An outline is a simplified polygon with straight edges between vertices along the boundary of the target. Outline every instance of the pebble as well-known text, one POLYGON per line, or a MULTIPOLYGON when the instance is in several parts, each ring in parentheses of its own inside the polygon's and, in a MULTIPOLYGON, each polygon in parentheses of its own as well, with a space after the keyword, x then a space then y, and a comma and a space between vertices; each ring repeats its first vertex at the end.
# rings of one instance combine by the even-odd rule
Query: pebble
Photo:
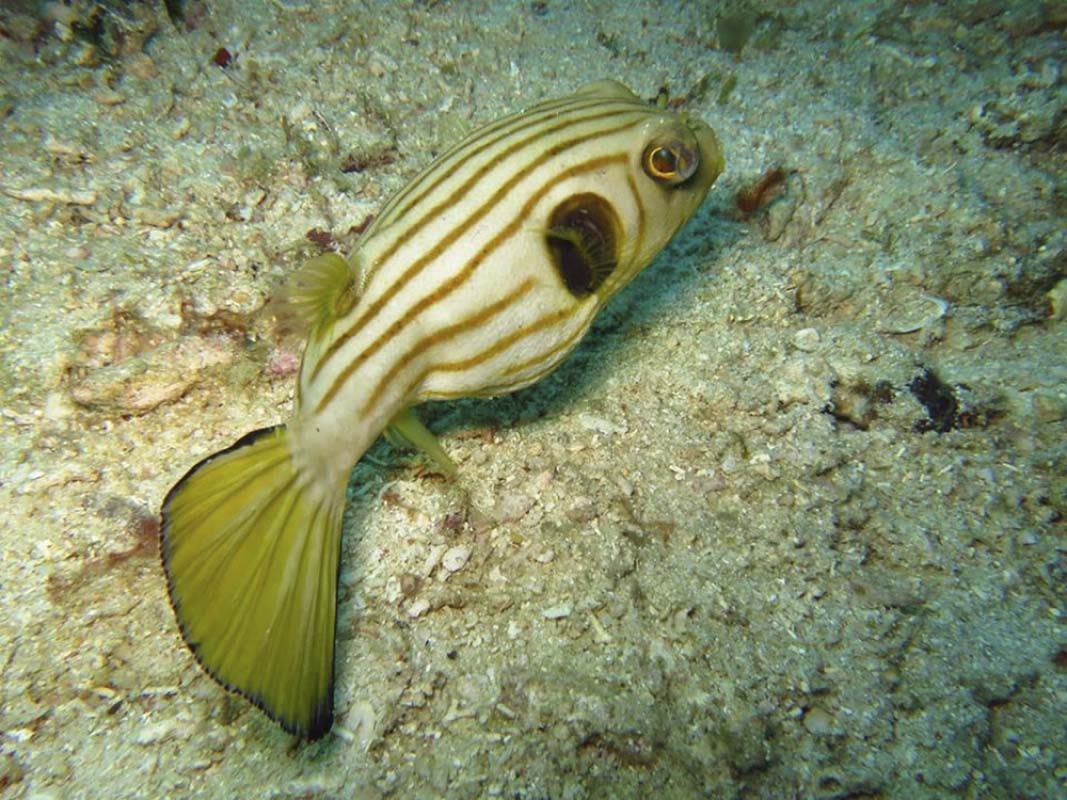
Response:
POLYGON ((191 123, 188 118, 182 116, 170 130, 170 137, 176 141, 182 139, 188 134, 191 129, 191 123))
POLYGON ((90 190, 80 190, 54 189, 39 187, 31 187, 22 189, 5 189, 4 193, 16 199, 31 202, 49 202, 88 206, 95 204, 97 199, 97 192, 90 190))
POLYGON ((424 598, 420 598, 411 603, 407 610, 407 615, 411 618, 418 618, 427 612, 430 608, 430 601, 424 598))
POLYGON ((367 700, 361 700, 353 704, 345 719, 345 724, 352 737, 350 741, 356 750, 366 753, 373 742, 378 722, 378 717, 372 705, 367 700))
POLYGON ((597 517, 597 507, 592 499, 584 496, 576 499, 572 505, 566 510, 566 515, 570 520, 580 523, 588 522, 597 517))
POLYGON ((92 253, 87 246, 81 244, 68 248, 64 253, 64 257, 71 261, 85 261, 91 258, 92 253))
POLYGON ((95 92, 92 97, 98 103, 102 105, 111 106, 121 105, 126 102, 126 97, 121 93, 109 88, 104 88, 95 92))
POLYGON ((1067 418, 1067 393, 1043 389, 1039 389, 1034 394, 1032 398, 1033 409, 1039 421, 1043 423, 1059 422, 1067 418))
POLYGON ((381 53, 376 53, 368 59, 367 66, 367 71, 373 76, 379 78, 384 76, 389 73, 394 73, 398 67, 397 63, 389 57, 381 53))
POLYGON ((396 603, 404 597, 401 587, 401 582, 399 576, 391 575, 386 581, 382 597, 389 603, 396 603))
POLYGON ((517 521, 523 517, 533 505, 533 498, 523 493, 512 491, 507 493, 497 502, 495 510, 498 521, 505 522, 517 521))
POLYGON ((136 743, 140 745, 152 745, 173 738, 183 726, 176 719, 171 719, 145 725, 138 733, 135 738, 136 743))
POLYGON ((814 706, 808 710, 804 716, 803 725, 808 732, 814 735, 829 735, 833 733, 833 718, 830 713, 818 706, 814 706))
POLYGON ((1047 292, 1046 296, 1049 303, 1049 318, 1054 321, 1061 321, 1067 318, 1067 279, 1059 281, 1054 287, 1047 292))
POLYGON ((161 209, 148 206, 133 206, 129 208, 130 217, 140 224, 158 228, 170 228, 182 218, 182 211, 174 209, 161 209))
POLYGON ((225 339, 189 338, 165 344, 143 354, 126 359, 116 364, 89 370, 87 374, 72 383, 70 389, 72 399, 80 405, 100 410, 133 415, 144 414, 165 403, 174 402, 202 380, 209 370, 232 363, 236 355, 232 344, 225 339))
POLYGON ((799 350, 806 352, 811 352, 815 350, 820 343, 821 339, 820 335, 816 329, 808 327, 797 331, 793 334, 793 344, 799 350))
POLYGON ((767 207, 761 226, 764 237, 767 241, 777 241, 783 234, 790 223, 799 205, 803 189, 799 181, 790 175, 785 182, 785 193, 767 207))
POLYGON ((61 140, 48 136, 44 143, 44 149, 52 156, 61 161, 74 165, 87 163, 92 159, 92 155, 78 143, 61 140))
POLYGON ((573 604, 568 602, 563 602, 543 609, 542 614, 545 619, 559 619, 569 617, 573 610, 573 604))
POLYGON ((590 612, 589 615, 591 626, 593 630, 593 635, 594 641, 600 644, 612 643, 613 639, 594 612, 590 612))
POLYGON ((56 422, 66 419, 72 415, 74 411, 69 399, 66 395, 58 391, 52 391, 46 397, 42 409, 43 416, 47 419, 56 422))
POLYGON ((438 566, 443 555, 446 549, 443 545, 437 545, 430 548, 425 561, 419 573, 422 577, 427 578, 433 573, 434 569, 438 566))

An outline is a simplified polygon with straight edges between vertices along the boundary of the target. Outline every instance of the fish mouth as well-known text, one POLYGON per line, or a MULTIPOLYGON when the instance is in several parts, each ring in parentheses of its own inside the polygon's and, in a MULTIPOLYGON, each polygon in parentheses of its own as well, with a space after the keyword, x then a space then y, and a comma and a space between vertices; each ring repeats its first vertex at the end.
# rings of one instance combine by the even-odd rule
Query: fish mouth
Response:
POLYGON ((725 160, 722 147, 719 139, 712 128, 703 119, 683 113, 682 121, 696 139, 700 154, 700 167, 697 173, 697 180, 709 188, 725 168, 725 160))

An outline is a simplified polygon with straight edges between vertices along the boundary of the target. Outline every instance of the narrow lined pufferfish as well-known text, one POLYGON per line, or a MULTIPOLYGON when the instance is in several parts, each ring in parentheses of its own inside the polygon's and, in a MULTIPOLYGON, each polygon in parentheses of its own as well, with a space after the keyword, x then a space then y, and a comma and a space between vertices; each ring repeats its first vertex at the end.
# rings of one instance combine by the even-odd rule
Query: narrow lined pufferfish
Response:
POLYGON ((427 453, 450 476, 456 467, 410 408, 427 400, 504 394, 529 385, 554 369, 581 340, 599 309, 645 267, 696 210, 725 164, 719 143, 708 124, 643 102, 618 82, 603 81, 486 125, 440 156, 388 202, 348 259, 332 254, 316 257, 294 276, 281 302, 308 327, 293 416, 288 423, 253 432, 195 465, 168 493, 162 505, 161 556, 172 605, 183 637, 203 668, 222 685, 245 696, 291 733, 313 740, 332 726, 336 597, 343 509, 351 468, 384 430, 427 453))

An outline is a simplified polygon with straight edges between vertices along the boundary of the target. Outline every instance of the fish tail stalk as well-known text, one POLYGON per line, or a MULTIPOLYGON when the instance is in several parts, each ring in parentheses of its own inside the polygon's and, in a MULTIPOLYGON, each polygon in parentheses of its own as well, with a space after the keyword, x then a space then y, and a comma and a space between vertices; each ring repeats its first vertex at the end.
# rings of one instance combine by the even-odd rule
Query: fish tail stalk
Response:
POLYGON ((294 460, 290 430, 284 425, 251 432, 230 447, 199 462, 171 489, 162 506, 161 555, 171 601, 184 638, 203 667, 221 684, 247 697, 290 732, 308 739, 320 738, 332 725, 336 596, 345 481, 328 483, 294 460))

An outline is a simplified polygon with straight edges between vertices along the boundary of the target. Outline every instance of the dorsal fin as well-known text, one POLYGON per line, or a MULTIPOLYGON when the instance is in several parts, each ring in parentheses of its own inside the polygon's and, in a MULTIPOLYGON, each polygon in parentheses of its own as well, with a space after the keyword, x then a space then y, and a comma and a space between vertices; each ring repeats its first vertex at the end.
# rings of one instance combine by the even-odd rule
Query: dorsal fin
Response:
POLYGON ((292 333, 310 337, 328 323, 342 316, 352 308, 358 298, 358 270, 354 264, 335 253, 326 253, 311 258, 290 277, 286 285, 274 300, 274 312, 282 333, 292 333))
POLYGON ((585 84, 577 90, 576 95, 600 96, 606 99, 611 99, 639 101, 639 99, 630 89, 620 82, 612 79, 602 79, 585 84))

